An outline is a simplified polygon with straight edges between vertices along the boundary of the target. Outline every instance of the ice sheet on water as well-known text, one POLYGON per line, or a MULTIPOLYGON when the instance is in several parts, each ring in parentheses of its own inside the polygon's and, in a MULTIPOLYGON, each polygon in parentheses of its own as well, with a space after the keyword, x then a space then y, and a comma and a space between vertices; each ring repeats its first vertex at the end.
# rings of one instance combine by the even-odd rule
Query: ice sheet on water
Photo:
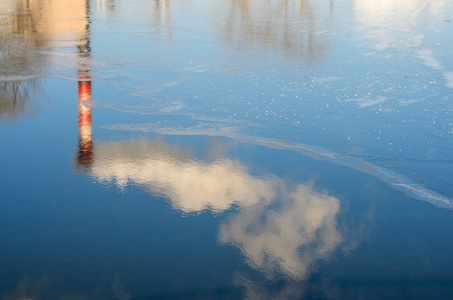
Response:
MULTIPOLYGON (((435 1, 389 1, 378 4, 368 1, 356 1, 349 6, 297 2, 249 1, 249 6, 239 7, 232 1, 198 1, 189 5, 174 3, 170 6, 158 7, 152 3, 140 2, 135 6, 123 1, 118 2, 120 9, 111 15, 94 10, 90 31, 81 36, 91 38, 90 56, 67 45, 45 49, 38 47, 28 49, 27 55, 33 53, 40 58, 21 69, 34 72, 9 72, 5 76, 45 74, 77 81, 94 79, 93 91, 97 98, 86 105, 113 109, 124 113, 186 115, 198 120, 226 120, 243 125, 241 132, 253 137, 280 139, 295 143, 316 146, 331 152, 353 157, 396 172, 448 196, 453 195, 451 188, 437 180, 453 175, 453 165, 444 158, 451 156, 451 134, 453 121, 450 116, 453 81, 449 56, 441 54, 449 47, 435 44, 440 40, 430 37, 436 18, 448 13, 438 9, 435 1), (429 165, 431 161, 445 161, 441 167, 429 165), (89 71, 89 77, 83 78, 77 75, 82 71, 89 71)), ((10 46, 20 50, 23 41, 12 39, 10 46)), ((445 26, 441 28, 446 37, 451 29, 445 26)), ((2 63, 2 70, 16 70, 6 65, 2 63)), ((231 128, 224 124, 218 128, 231 128)))
POLYGON ((40 73, 36 75, 23 76, 19 75, 9 75, 11 76, 0 75, 0 82, 13 82, 28 81, 32 79, 40 77, 40 73))
POLYGON ((437 59, 435 57, 434 51, 430 49, 420 49, 415 52, 415 57, 420 58, 423 62, 423 64, 433 69, 438 70, 442 70, 444 67, 442 63, 437 59))
MULTIPOLYGON (((387 63, 381 63, 378 56, 370 58, 370 70, 359 70, 354 63, 329 73, 322 70, 305 71, 306 67, 295 63, 270 68, 265 63, 256 68, 249 68, 250 64, 259 66, 259 61, 248 55, 240 59, 222 62, 219 66, 208 67, 189 75, 186 68, 152 70, 137 72, 131 67, 130 73, 144 74, 143 79, 132 76, 113 77, 110 81, 113 88, 126 93, 118 99, 100 99, 94 106, 113 108, 122 112, 146 114, 175 114, 188 115, 198 119, 207 118, 229 119, 241 122, 246 121, 259 127, 259 131, 249 130, 258 136, 272 138, 283 136, 290 141, 314 145, 369 161, 375 161, 378 166, 397 171, 437 190, 446 195, 452 194, 449 187, 436 185, 434 180, 427 180, 422 174, 433 174, 423 161, 430 159, 441 159, 447 155, 450 144, 444 137, 451 131, 451 119, 445 106, 450 98, 446 89, 432 80, 432 73, 410 74, 420 69, 416 62, 408 69, 403 67, 412 61, 393 62, 402 64, 389 71, 387 63)), ((446 162, 439 173, 441 177, 451 175, 453 170, 451 163, 446 162)), ((196 65, 202 62, 192 61, 196 65)))
POLYGON ((244 125, 231 123, 226 120, 222 122, 207 121, 203 122, 170 122, 172 121, 141 124, 119 124, 100 127, 104 129, 128 131, 151 132, 156 134, 173 135, 188 135, 221 136, 228 137, 242 142, 255 144, 277 149, 284 149, 299 152, 304 155, 342 165, 352 168, 373 176, 383 181, 391 187, 401 191, 409 196, 419 200, 428 202, 434 205, 442 208, 453 209, 453 199, 442 195, 421 185, 414 182, 405 176, 392 171, 385 168, 376 166, 366 161, 346 155, 333 152, 314 146, 307 145, 299 143, 270 138, 249 136, 241 134, 241 129, 244 125))

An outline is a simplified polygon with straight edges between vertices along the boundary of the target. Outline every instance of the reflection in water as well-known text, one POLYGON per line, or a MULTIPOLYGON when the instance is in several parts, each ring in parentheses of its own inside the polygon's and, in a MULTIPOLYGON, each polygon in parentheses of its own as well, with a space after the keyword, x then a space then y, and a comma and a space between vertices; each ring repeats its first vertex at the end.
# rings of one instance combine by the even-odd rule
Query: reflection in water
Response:
POLYGON ((30 109, 29 102, 30 96, 36 94, 40 92, 40 83, 38 79, 33 79, 26 82, 20 82, 15 81, 9 82, 4 82, 0 81, 0 119, 7 117, 12 118, 22 114, 26 111, 30 109))
POLYGON ((2 12, 8 16, 4 21, 2 35, 19 34, 31 44, 27 47, 36 47, 66 45, 71 45, 82 36, 87 22, 86 15, 86 6, 87 0, 69 0, 65 1, 51 0, 7 0, 4 9, 13 11, 8 11, 2 12))
POLYGON ((329 26, 330 20, 330 14, 323 14, 324 22, 315 22, 319 18, 317 8, 309 1, 294 1, 282 0, 268 1, 264 2, 259 0, 233 0, 220 3, 227 8, 218 9, 216 5, 213 11, 213 23, 217 30, 221 31, 224 39, 228 43, 252 45, 256 44, 267 47, 274 47, 288 51, 288 53, 304 57, 309 62, 317 60, 325 55, 326 49, 323 31, 329 26), (224 17, 218 17, 221 12, 225 12, 224 17))
POLYGON ((377 41, 376 49, 383 50, 389 47, 402 48, 402 47, 421 46, 424 37, 417 35, 417 31, 420 24, 420 17, 425 13, 430 11, 430 6, 435 2, 442 3, 445 1, 406 0, 363 1, 355 0, 355 12, 357 16, 357 20, 363 32, 367 33, 367 37, 377 41))
POLYGON ((164 25, 168 36, 169 40, 172 40, 173 33, 172 30, 172 24, 171 15, 170 0, 154 0, 154 21, 160 25, 164 25))
POLYGON ((275 272, 282 273, 294 279, 301 279, 312 271, 314 262, 321 259, 326 259, 339 244, 342 239, 336 228, 336 216, 339 211, 339 199, 316 192, 310 185, 300 184, 294 187, 275 176, 259 177, 251 175, 248 169, 238 162, 223 158, 210 162, 203 162, 195 159, 180 149, 173 149, 163 142, 157 142, 144 139, 125 142, 113 142, 97 144, 94 159, 91 166, 91 175, 98 181, 115 183, 122 188, 131 183, 140 185, 150 192, 167 196, 174 208, 188 213, 211 209, 216 212, 224 211, 235 205, 240 210, 222 226, 219 237, 221 242, 234 244, 241 249, 250 265, 271 277, 275 272))
POLYGON ((102 127, 105 129, 160 134, 164 135, 213 136, 221 136, 230 138, 241 142, 264 146, 269 148, 280 149, 284 149, 298 152, 305 156, 314 158, 316 160, 323 160, 348 167, 370 175, 383 181, 393 189, 401 191, 408 195, 409 197, 430 203, 436 206, 449 209, 453 209, 453 200, 423 186, 400 174, 351 156, 328 151, 320 147, 276 139, 248 136, 240 133, 240 129, 245 125, 218 120, 218 122, 190 122, 186 124, 180 122, 164 121, 154 123, 136 124, 119 124, 102 127))
POLYGON ((36 48, 40 48, 52 46, 64 46, 78 44, 82 37, 86 34, 87 18, 86 5, 90 2, 85 0, 71 0, 67 1, 45 0, 19 0, 15 1, 9 0, 0 7, 0 15, 6 15, 0 22, 2 29, 0 33, 1 42, 0 47, 1 76, 36 75, 41 75, 45 64, 45 55, 43 51, 37 51, 36 48))
POLYGON ((388 1, 355 1, 355 10, 357 15, 357 19, 362 31, 366 33, 365 37, 376 42, 375 49, 382 51, 388 48, 395 48, 399 50, 405 50, 409 49, 417 60, 424 65, 434 70, 439 70, 443 71, 443 77, 446 82, 445 86, 452 88, 452 72, 445 63, 445 57, 442 53, 442 49, 438 46, 443 45, 442 41, 438 41, 437 45, 430 45, 426 41, 431 33, 439 30, 438 25, 431 20, 447 19, 449 15, 447 3, 443 0, 435 1, 430 0, 388 1), (428 32, 425 28, 429 28, 428 32))
MULTIPOLYGON (((374 46, 378 51, 382 51, 394 48, 400 51, 405 59, 410 53, 415 59, 415 61, 433 70, 442 72, 442 80, 447 88, 453 88, 453 73, 448 58, 445 54, 451 46, 437 37, 435 41, 430 41, 431 37, 440 31, 439 20, 447 20, 451 14, 450 6, 448 2, 443 0, 405 0, 365 1, 355 0, 355 11, 358 25, 365 38, 374 42, 374 46)), ((402 101, 402 104, 409 105, 423 100, 408 99, 407 102, 402 101)), ((414 89, 417 90, 424 86, 420 82, 414 89)), ((428 77, 429 82, 432 83, 432 78, 428 77)), ((392 56, 386 53, 388 58, 392 56)))
MULTIPOLYGON (((91 124, 91 109, 83 104, 91 100, 91 83, 89 79, 89 69, 88 64, 81 64, 79 87, 79 145, 77 165, 87 169, 95 179, 101 182, 113 182, 122 188, 131 183, 137 184, 154 194, 161 194, 169 199, 173 207, 186 213, 198 212, 209 209, 220 213, 236 205, 240 211, 221 227, 220 242, 233 244, 241 249, 249 264, 270 276, 276 272, 282 273, 294 279, 300 279, 309 274, 317 260, 325 258, 341 243, 341 237, 336 228, 336 216, 339 210, 339 199, 315 192, 310 185, 300 184, 294 188, 276 176, 259 177, 251 175, 247 167, 236 161, 224 158, 217 159, 212 162, 204 162, 195 159, 180 149, 173 149, 164 143, 147 140, 133 140, 126 142, 114 142, 98 144, 93 152, 91 124)), ((285 27, 280 29, 267 31, 268 40, 275 39, 277 45, 282 44, 284 49, 299 50, 306 45, 301 39, 294 44, 294 30, 281 42, 278 36, 290 27, 285 27)), ((171 15, 168 0, 155 1, 155 11, 161 13, 155 18, 161 22, 166 21, 171 39, 171 15)), ((315 44, 312 30, 308 34, 307 54, 312 60, 320 53, 315 44)), ((86 51, 79 51, 81 58, 86 58, 84 54, 91 52, 88 45, 86 51)), ((282 6, 289 13, 288 2, 282 6)), ((289 20, 284 20, 284 26, 289 26, 289 20)), ((89 37, 89 25, 84 36, 89 37)), ((269 6, 268 14, 273 11, 269 6)))
MULTIPOLYGON (((21 280, 14 291, 12 291, 2 296, 2 300, 10 300, 47 299, 78 300, 87 299, 104 299, 127 300, 132 298, 123 288, 118 278, 114 279, 112 283, 101 286, 98 286, 89 290, 64 293, 64 294, 53 288, 55 286, 61 286, 62 282, 60 276, 43 276, 39 279, 34 280, 26 277, 21 280)), ((69 291, 73 290, 73 288, 69 287, 69 291)))
POLYGON ((35 11, 38 15, 32 14, 30 5, 26 5, 26 1, 1 1, 0 7, 0 23, 0 119, 6 116, 11 117, 15 117, 25 112, 29 106, 29 100, 31 96, 40 90, 40 82, 33 78, 39 73, 45 63, 45 57, 39 53, 27 50, 32 47, 39 47, 44 45, 43 37, 36 33, 36 19, 41 19, 41 14, 35 11))
POLYGON ((25 111, 30 97, 40 90, 40 82, 34 78, 45 74, 48 68, 49 55, 45 52, 49 46, 63 46, 76 44, 80 48, 86 45, 85 39, 88 24, 87 17, 89 13, 86 9, 89 1, 83 0, 70 0, 66 1, 50 0, 2 0, 0 4, 0 58, 0 117, 7 115, 14 116, 25 111))
POLYGON ((92 119, 91 108, 87 105, 91 100, 91 92, 90 61, 91 56, 90 33, 90 5, 89 1, 86 1, 86 21, 85 30, 77 46, 78 52, 78 107, 79 115, 78 113, 79 131, 78 145, 77 166, 80 168, 88 168, 91 166, 93 159, 92 124, 92 119))
POLYGON ((250 265, 270 275, 278 270, 294 279, 300 279, 309 274, 314 261, 328 258, 341 241, 341 237, 336 228, 337 224, 335 218, 339 211, 339 200, 333 197, 315 192, 310 186, 300 184, 295 191, 289 193, 281 210, 267 210, 260 205, 245 209, 231 219, 228 223, 223 225, 220 232, 220 241, 231 243, 239 247, 246 256, 250 265))
POLYGON ((109 11, 114 11, 116 7, 116 1, 114 0, 97 0, 96 3, 97 7, 99 11, 102 11, 106 9, 109 11))
MULTIPOLYGON (((79 143, 76 164, 88 172, 99 182, 114 182, 123 188, 130 183, 140 185, 150 192, 167 197, 174 208, 186 213, 198 212, 209 209, 219 213, 231 209, 232 215, 220 226, 219 239, 221 243, 235 245, 247 259, 248 264, 271 278, 276 273, 285 274, 296 282, 304 278, 315 269, 316 262, 330 257, 345 237, 340 235, 336 221, 340 208, 338 199, 315 190, 311 185, 303 184, 292 185, 273 175, 257 176, 240 162, 221 157, 209 162, 195 159, 184 151, 174 149, 167 144, 146 140, 137 140, 101 144, 95 149, 93 145, 91 99, 90 35, 89 5, 87 1, 76 7, 85 9, 84 21, 72 11, 70 20, 76 20, 71 27, 79 29, 66 31, 57 40, 62 44, 75 37, 78 49, 78 81, 79 143)), ((226 33, 225 40, 231 43, 254 43, 305 55, 309 61, 319 59, 325 49, 319 39, 319 29, 314 21, 315 12, 307 2, 296 9, 287 1, 272 1, 264 2, 238 0, 228 2, 230 15, 217 25, 226 33)), ((30 1, 15 2, 27 13, 20 14, 21 26, 2 18, 2 34, 17 31, 28 39, 33 47, 45 47, 57 26, 46 28, 43 21, 49 13, 44 4, 57 1, 30 1), (42 6, 39 10, 33 9, 37 2, 42 6), (28 36, 25 31, 34 33, 28 36)), ((15 82, 3 86, 0 111, 14 114, 22 109, 27 100, 26 90, 15 82), (13 103, 9 106, 8 99, 13 99, 13 103)), ((8 64, 15 60, 21 68, 38 72, 44 64, 38 59, 29 62, 30 56, 17 50, 24 41, 10 34, 11 42, 6 43, 8 47, 18 47, 5 52, 16 56, 6 60, 8 64)), ((11 299, 39 295, 39 292, 26 293, 30 289, 45 290, 50 289, 48 281, 44 280, 33 283, 23 280, 11 299)), ((153 2, 159 17, 170 28, 170 1, 163 0, 153 2)), ((252 298, 262 298, 264 293, 256 285, 246 283, 248 296, 252 298)), ((91 295, 89 291, 84 295, 71 295, 64 298, 113 298, 112 294, 91 295)), ((324 152, 320 155, 334 160, 339 157, 331 153, 324 152)), ((18 71, 12 65, 5 68, 1 68, 16 75, 18 71)), ((282 147, 304 149, 300 145, 285 143, 282 147)), ((293 296, 291 284, 282 294, 293 296)), ((128 267, 121 266, 127 275, 132 273, 128 267)), ((87 251, 96 251, 89 244, 87 251)), ((376 168, 364 165, 374 172, 376 168)), ((67 1, 65 5, 79 1, 67 1)), ((41 298, 53 298, 43 294, 41 298)), ((46 207, 46 213, 53 211, 46 207)), ((58 6, 50 11, 58 11, 58 6)), ((8 56, 2 54, 1 59, 8 56)))
POLYGON ((79 110, 78 118, 79 126, 79 135, 77 163, 76 165, 81 168, 90 167, 92 163, 93 159, 93 153, 92 130, 92 119, 91 108, 85 106, 83 101, 91 101, 91 81, 78 81, 78 96, 79 102, 78 106, 79 110))
POLYGON ((191 158, 186 154, 177 150, 173 150, 165 143, 146 140, 133 140, 129 142, 115 142, 97 145, 95 153, 96 158, 91 169, 93 177, 102 182, 114 182, 123 187, 130 183, 135 183, 140 185, 150 192, 163 194, 169 198, 174 208, 187 212, 197 212, 208 208, 218 212, 223 211, 235 204, 241 207, 251 206, 260 202, 269 203, 275 196, 278 180, 274 178, 265 179, 255 177, 249 174, 247 168, 237 162, 226 159, 219 159, 211 163, 204 163, 191 158))
POLYGON ((235 285, 244 292, 242 299, 253 300, 257 299, 264 300, 304 299, 343 299, 332 292, 333 288, 329 287, 329 282, 322 281, 321 283, 311 283, 309 284, 305 281, 289 281, 283 284, 280 281, 279 284, 271 284, 264 282, 258 282, 250 280, 248 277, 241 274, 237 274, 234 280, 235 285))

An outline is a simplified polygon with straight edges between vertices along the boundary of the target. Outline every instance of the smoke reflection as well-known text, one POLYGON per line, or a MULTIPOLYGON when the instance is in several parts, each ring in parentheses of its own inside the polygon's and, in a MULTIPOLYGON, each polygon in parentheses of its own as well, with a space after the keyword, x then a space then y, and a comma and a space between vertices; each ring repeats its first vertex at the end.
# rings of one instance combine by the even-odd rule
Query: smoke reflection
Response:
POLYGON ((220 231, 220 241, 227 243, 231 243, 239 247, 247 258, 250 265, 271 276, 277 271, 287 275, 294 279, 301 279, 312 271, 313 263, 321 259, 327 259, 340 243, 342 239, 336 228, 337 224, 335 218, 339 211, 339 199, 315 192, 309 185, 299 184, 295 190, 287 195, 280 210, 268 209, 259 205, 243 210, 238 214, 232 217, 229 222, 223 225, 220 231))
POLYGON ((232 244, 240 248, 249 265, 271 277, 276 273, 283 274, 298 281, 313 271, 316 260, 327 259, 342 241, 341 236, 337 229, 336 217, 339 211, 339 199, 316 191, 310 184, 302 184, 292 185, 274 175, 269 174, 261 176, 253 175, 247 167, 239 162, 226 158, 219 158, 211 162, 206 162, 194 158, 182 148, 175 149, 165 143, 145 139, 104 143, 99 143, 95 149, 95 158, 91 163, 90 174, 97 182, 117 184, 121 189, 130 184, 136 184, 153 194, 163 195, 169 200, 173 208, 186 213, 194 213, 209 209, 215 212, 223 212, 235 206, 239 211, 220 227, 219 239, 221 243, 232 244))
POLYGON ((156 142, 145 139, 126 142, 114 142, 96 145, 95 160, 91 169, 91 175, 101 182, 113 182, 122 188, 132 183, 141 185, 150 192, 164 195, 169 198, 173 207, 187 213, 201 211, 209 208, 217 212, 225 211, 234 204, 244 208, 262 202, 268 203, 275 197, 276 187, 279 181, 276 177, 260 178, 250 175, 246 167, 235 161, 227 159, 219 159, 211 163, 201 162, 189 157, 186 153, 172 149, 166 144, 162 142, 156 142))

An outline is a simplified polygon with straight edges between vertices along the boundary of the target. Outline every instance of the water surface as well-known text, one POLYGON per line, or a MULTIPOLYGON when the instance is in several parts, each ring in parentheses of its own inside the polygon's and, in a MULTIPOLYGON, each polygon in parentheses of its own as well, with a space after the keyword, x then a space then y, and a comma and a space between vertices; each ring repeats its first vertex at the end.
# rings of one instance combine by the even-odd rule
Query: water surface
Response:
POLYGON ((450 299, 453 294, 453 267, 450 255, 453 246, 452 117, 453 62, 449 53, 453 46, 453 1, 337 1, 179 0, 134 1, 112 0, 31 1, 9 0, 0 3, 0 168, 3 179, 0 184, 0 298, 5 299, 296 299, 393 298, 450 299))

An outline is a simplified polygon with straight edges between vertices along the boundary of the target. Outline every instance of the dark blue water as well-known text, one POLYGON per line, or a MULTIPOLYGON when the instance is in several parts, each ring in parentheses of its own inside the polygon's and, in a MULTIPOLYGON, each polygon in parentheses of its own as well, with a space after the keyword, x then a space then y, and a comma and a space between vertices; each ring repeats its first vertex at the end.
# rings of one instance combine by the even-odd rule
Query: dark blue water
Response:
POLYGON ((453 1, 267 1, 249 0, 213 1, 198 0, 172 1, 6 0, 0 6, 0 299, 439 299, 453 298, 453 191, 452 136, 453 40, 453 1))

